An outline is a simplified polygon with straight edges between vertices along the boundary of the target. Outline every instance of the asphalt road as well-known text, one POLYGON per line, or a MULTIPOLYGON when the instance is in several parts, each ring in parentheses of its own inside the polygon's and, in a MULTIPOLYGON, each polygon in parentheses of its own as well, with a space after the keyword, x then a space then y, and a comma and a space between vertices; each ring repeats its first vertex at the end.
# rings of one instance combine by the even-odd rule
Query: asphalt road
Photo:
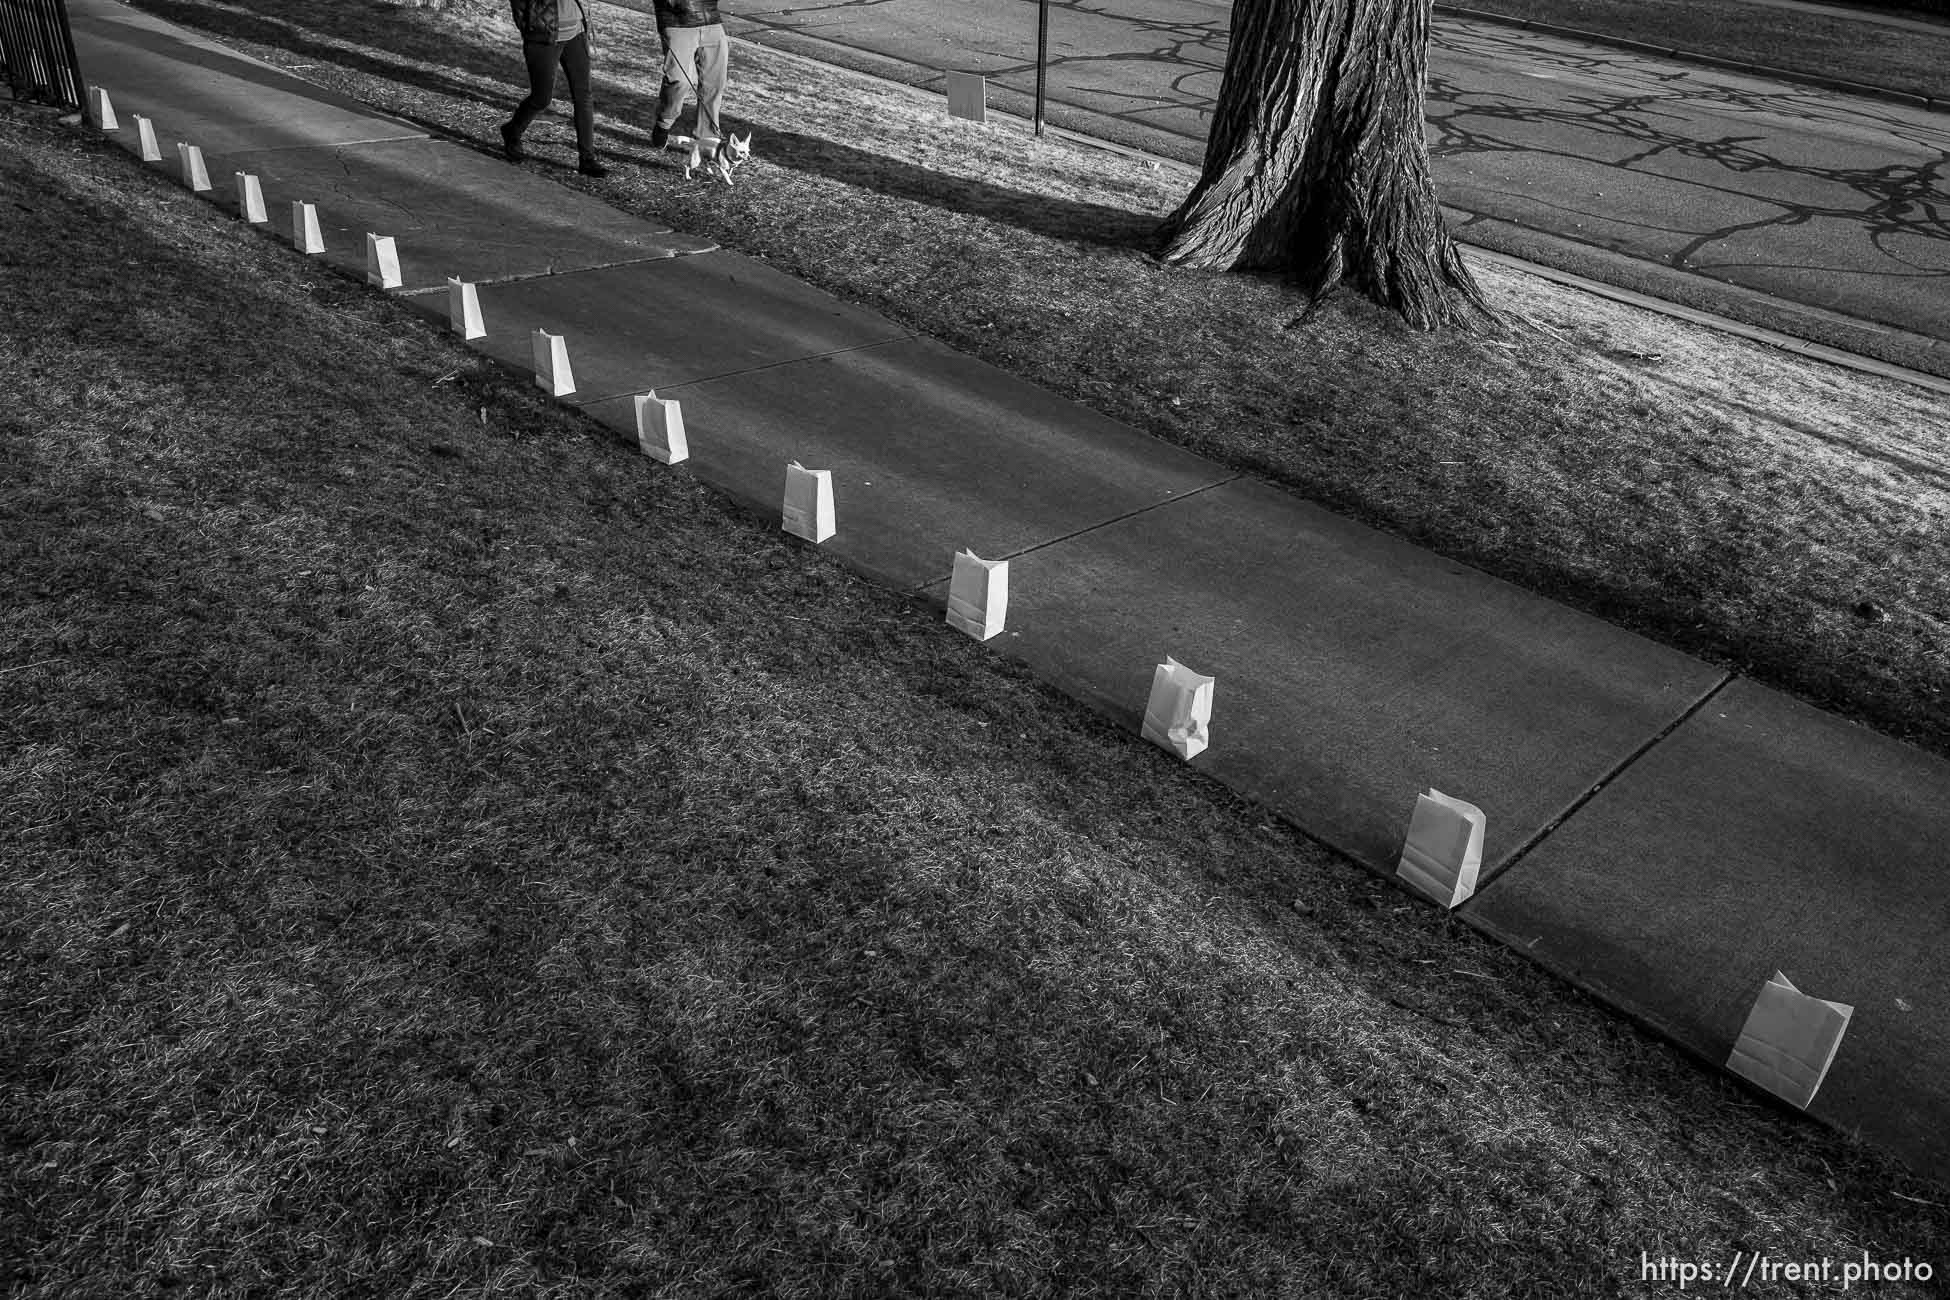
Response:
MULTIPOLYGON (((1940 375, 1950 375, 1950 116, 1439 14, 1431 42, 1428 120, 1436 183, 1463 240, 1736 319, 1940 375)), ((1049 121, 1072 130, 1197 163, 1226 58, 1230 4, 1195 0, 1055 0, 1050 26, 1049 121)), ((991 105, 1027 115, 1035 82, 1036 0, 738 0, 727 27, 738 37, 915 84, 939 87, 941 70, 981 71, 991 79, 991 105)))

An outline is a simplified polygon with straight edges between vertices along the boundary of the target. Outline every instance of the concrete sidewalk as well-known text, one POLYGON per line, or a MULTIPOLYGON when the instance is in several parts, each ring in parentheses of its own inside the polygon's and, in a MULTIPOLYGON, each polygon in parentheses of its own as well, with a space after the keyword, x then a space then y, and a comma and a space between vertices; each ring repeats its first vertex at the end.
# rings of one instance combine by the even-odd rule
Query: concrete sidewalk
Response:
POLYGON ((1813 996, 1854 1004, 1854 1016, 1812 1114, 1897 1152, 1921 1172, 1950 1182, 1950 764, 1328 512, 1136 431, 726 250, 619 212, 457 142, 440 140, 109 0, 69 0, 85 74, 112 95, 130 149, 135 112, 152 117, 172 176, 178 139, 203 146, 217 202, 233 208, 232 171, 259 174, 275 232, 288 239, 291 200, 317 203, 329 261, 363 276, 366 232, 397 238, 407 303, 445 325, 447 276, 479 281, 487 354, 526 372, 533 328, 565 334, 579 384, 569 402, 634 440, 634 394, 681 398, 692 452, 689 471, 776 521, 788 460, 833 471, 839 532, 822 549, 878 580, 941 605, 956 550, 1012 560, 1010 628, 990 644, 1136 730, 1153 667, 1168 655, 1218 677, 1211 748, 1192 762, 1376 870, 1391 873, 1417 793, 1430 785, 1481 806, 1489 818, 1482 891, 1459 914, 1653 1025, 1713 1064, 1723 1063, 1761 986, 1777 967, 1813 996))

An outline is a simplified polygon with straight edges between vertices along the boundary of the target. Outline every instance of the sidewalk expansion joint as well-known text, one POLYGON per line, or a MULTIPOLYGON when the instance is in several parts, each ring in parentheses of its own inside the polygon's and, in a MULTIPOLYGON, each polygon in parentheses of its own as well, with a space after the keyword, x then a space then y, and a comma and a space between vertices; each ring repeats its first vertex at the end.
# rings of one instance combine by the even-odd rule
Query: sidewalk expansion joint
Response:
MULTIPOLYGON (((749 375, 796 364, 909 342, 925 336, 907 332, 899 337, 872 341, 786 359, 684 381, 683 383, 658 387, 656 391, 661 394, 676 393, 685 388, 749 375)), ((580 404, 584 405, 630 394, 619 392, 599 397, 585 398, 580 404)))
MULTIPOLYGON (((468 281, 478 287, 493 287, 656 262, 670 261, 682 257, 723 250, 715 246, 710 248, 666 253, 659 253, 590 265, 489 277, 468 281)), ((400 297, 419 297, 448 292, 448 287, 443 284, 423 288, 398 291, 400 297)))
POLYGON ((1503 860, 1490 880, 1472 897, 1471 902, 1493 889, 1539 844, 1580 811, 1655 747, 1708 706, 1738 675, 1732 672, 1723 672, 1719 680, 1669 723, 1637 747, 1546 825, 1534 832, 1503 860))
POLYGON ((358 146, 416 140, 441 138, 427 131, 415 131, 410 133, 355 140, 320 142, 315 141, 280 145, 266 145, 230 151, 226 156, 235 158, 244 155, 251 155, 305 151, 330 152, 358 146))
MULTIPOLYGON (((1233 473, 1217 481, 1185 490, 1174 495, 1076 529, 1069 533, 1046 539, 1012 552, 988 558, 1011 561, 1139 516, 1185 501, 1191 497, 1248 478, 1245 473, 1233 473)), ((905 589, 910 594, 922 594, 929 587, 951 579, 952 572, 905 589)))

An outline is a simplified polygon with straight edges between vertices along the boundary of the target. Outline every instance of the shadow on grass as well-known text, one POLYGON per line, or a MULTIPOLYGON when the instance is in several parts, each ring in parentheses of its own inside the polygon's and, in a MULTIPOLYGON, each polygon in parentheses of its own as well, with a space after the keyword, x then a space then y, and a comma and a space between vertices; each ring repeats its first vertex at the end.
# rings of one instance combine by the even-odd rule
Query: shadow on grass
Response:
MULTIPOLYGON (((392 58, 306 36, 330 36, 353 41, 374 39, 374 32, 327 7, 307 12, 310 27, 234 11, 218 12, 179 0, 142 0, 143 11, 215 36, 275 47, 291 54, 431 94, 511 113, 525 89, 517 50, 493 48, 457 35, 435 46, 421 29, 400 23, 392 58), (498 81, 508 87, 505 96, 488 95, 476 84, 404 61, 416 58, 439 60, 458 72, 498 81)), ((1158 223, 1154 216, 1102 205, 1065 200, 951 176, 867 150, 808 135, 774 130, 766 133, 759 146, 765 161, 846 185, 1016 227, 1031 233, 1066 240, 1151 249, 1158 223)), ((597 124, 610 159, 638 165, 660 165, 664 153, 648 143, 658 107, 655 98, 606 83, 597 75, 597 110, 612 120, 597 124), (619 124, 617 118, 642 123, 638 128, 619 124)), ((500 142, 490 134, 478 139, 407 107, 387 103, 377 110, 499 154, 500 142)), ((696 112, 688 106, 673 133, 690 134, 696 112)), ((558 101, 566 91, 558 80, 558 101)))
POLYGON ((1159 223, 1155 216, 1107 206, 1054 198, 944 174, 871 151, 774 128, 762 140, 765 160, 847 185, 957 213, 1004 223, 1044 237, 1121 246, 1149 247, 1159 223))
MULTIPOLYGON (((445 43, 440 49, 420 48, 417 41, 402 42, 399 52, 455 62, 455 70, 506 79, 505 95, 486 96, 478 85, 446 77, 434 71, 368 55, 327 41, 306 39, 306 28, 237 11, 212 11, 200 5, 172 0, 144 0, 133 8, 213 37, 273 47, 283 52, 390 81, 406 82, 429 92, 511 111, 526 90, 524 80, 516 75, 522 67, 519 50, 509 50, 504 59, 481 57, 460 62, 449 57, 462 48, 458 43, 445 43)), ((184 42, 182 58, 193 65, 222 69, 226 73, 285 90, 289 85, 237 60, 218 61, 184 42)), ((320 25, 316 32, 351 40, 373 36, 370 30, 344 32, 320 25)), ((326 89, 330 99, 352 98, 326 89)), ((368 111, 394 111, 373 109, 369 103, 356 105, 368 111)), ((558 82, 558 94, 566 92, 558 82)))

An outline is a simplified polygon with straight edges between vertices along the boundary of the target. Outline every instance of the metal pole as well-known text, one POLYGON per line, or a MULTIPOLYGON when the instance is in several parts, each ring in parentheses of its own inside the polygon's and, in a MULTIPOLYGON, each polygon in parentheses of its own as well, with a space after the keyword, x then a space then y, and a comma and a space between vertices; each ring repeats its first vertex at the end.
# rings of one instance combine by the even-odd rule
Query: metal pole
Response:
POLYGON ((1034 113, 1034 132, 1037 137, 1044 136, 1044 113, 1050 0, 1039 0, 1037 71, 1034 113))

